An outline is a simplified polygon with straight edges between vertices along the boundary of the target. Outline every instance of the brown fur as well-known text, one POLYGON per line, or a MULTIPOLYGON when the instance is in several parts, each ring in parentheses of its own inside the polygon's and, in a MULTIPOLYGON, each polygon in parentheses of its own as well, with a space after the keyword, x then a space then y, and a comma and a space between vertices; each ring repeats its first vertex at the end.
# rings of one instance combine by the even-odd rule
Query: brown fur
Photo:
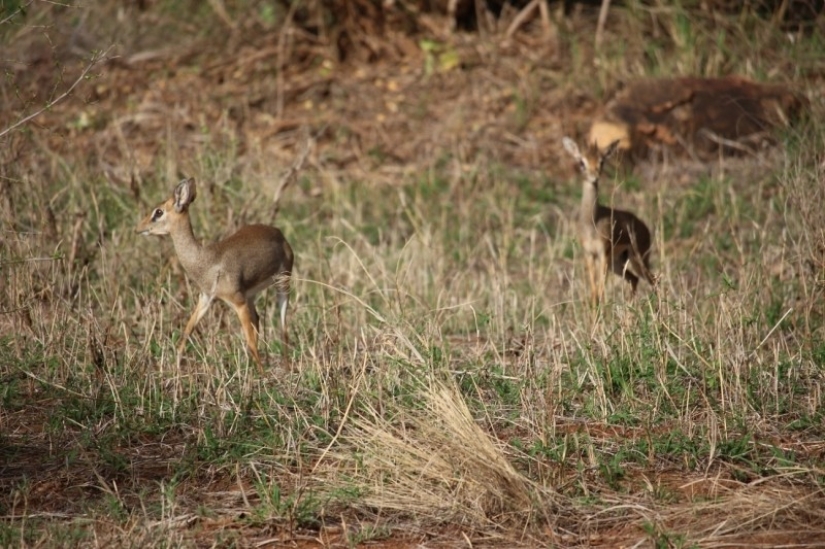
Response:
POLYGON ((194 237, 188 210, 197 195, 193 178, 179 182, 170 199, 158 206, 137 225, 136 232, 147 235, 170 235, 181 264, 201 292, 199 300, 185 328, 177 349, 179 361, 188 338, 215 298, 222 300, 232 307, 240 319, 244 335, 250 351, 259 369, 263 374, 263 367, 257 348, 259 320, 254 301, 257 294, 273 284, 277 288, 284 356, 288 355, 288 334, 286 324, 286 315, 289 298, 290 281, 294 258, 292 249, 279 229, 265 225, 246 225, 224 240, 208 245, 201 245, 194 237))
POLYGON ((617 147, 619 141, 615 141, 602 153, 595 151, 596 155, 588 159, 582 155, 577 145, 566 136, 563 140, 564 148, 576 161, 583 176, 583 190, 578 222, 580 239, 586 255, 586 262, 592 298, 597 303, 603 295, 605 278, 608 268, 631 284, 633 294, 635 294, 640 277, 646 279, 652 286, 656 284, 649 265, 649 258, 651 246, 651 235, 647 226, 633 213, 600 205, 598 199, 598 182, 605 160, 617 147))

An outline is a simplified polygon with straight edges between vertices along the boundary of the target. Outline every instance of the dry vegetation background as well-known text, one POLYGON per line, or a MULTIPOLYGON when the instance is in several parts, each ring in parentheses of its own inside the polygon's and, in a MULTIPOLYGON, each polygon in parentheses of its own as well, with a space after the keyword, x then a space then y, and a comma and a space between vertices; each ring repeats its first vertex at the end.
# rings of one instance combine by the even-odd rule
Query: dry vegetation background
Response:
POLYGON ((454 546, 757 547, 825 545, 825 394, 825 171, 823 111, 825 28, 820 6, 802 2, 623 2, 611 7, 600 49, 593 48, 598 5, 552 2, 520 19, 525 1, 479 17, 469 1, 451 17, 437 1, 56 1, 0 1, 0 95, 0 242, 0 546, 140 546, 441 547, 454 546), (604 179, 604 200, 635 211, 654 228, 658 293, 646 288, 634 299, 614 280, 600 309, 590 307, 572 216, 581 186, 559 143, 563 134, 581 137, 600 106, 625 84, 641 77, 729 74, 790 85, 811 102, 806 116, 756 155, 703 161, 666 154, 641 159, 604 179), (225 306, 212 307, 177 369, 173 347, 195 299, 168 240, 135 237, 133 225, 185 175, 197 178, 201 190, 192 211, 196 234, 212 241, 248 221, 281 226, 298 256, 291 313, 292 373, 280 369, 274 296, 260 298, 270 373, 262 380, 245 354, 237 320, 225 306), (296 179, 281 190, 281 182, 304 150, 307 154, 296 179))

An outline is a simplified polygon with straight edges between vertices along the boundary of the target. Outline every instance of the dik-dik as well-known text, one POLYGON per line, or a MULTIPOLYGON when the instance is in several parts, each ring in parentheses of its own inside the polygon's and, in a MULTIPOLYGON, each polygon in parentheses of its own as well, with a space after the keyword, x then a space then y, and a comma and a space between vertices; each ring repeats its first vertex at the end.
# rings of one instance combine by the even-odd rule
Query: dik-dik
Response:
POLYGON ((185 328, 177 348, 179 361, 189 337, 216 297, 231 306, 239 317, 248 348, 261 373, 263 368, 257 345, 259 320, 254 301, 257 294, 271 285, 276 286, 284 357, 288 355, 288 336, 286 319, 289 300, 290 280, 294 262, 293 250, 278 228, 259 224, 243 226, 231 236, 213 244, 203 245, 194 237, 188 209, 196 197, 195 179, 184 179, 176 186, 170 199, 158 206, 137 225, 136 232, 146 235, 170 235, 177 255, 185 271, 201 292, 196 306, 185 328))
POLYGON ((575 142, 565 136, 562 141, 564 148, 576 161, 583 177, 582 197, 578 219, 579 235, 585 255, 592 301, 598 302, 603 295, 605 279, 608 268, 631 284, 632 293, 635 294, 640 276, 652 285, 656 283, 650 269, 649 260, 651 245, 651 235, 647 226, 633 213, 600 205, 598 195, 598 183, 605 161, 615 150, 620 141, 614 141, 602 153, 595 149, 589 157, 582 154, 575 142))

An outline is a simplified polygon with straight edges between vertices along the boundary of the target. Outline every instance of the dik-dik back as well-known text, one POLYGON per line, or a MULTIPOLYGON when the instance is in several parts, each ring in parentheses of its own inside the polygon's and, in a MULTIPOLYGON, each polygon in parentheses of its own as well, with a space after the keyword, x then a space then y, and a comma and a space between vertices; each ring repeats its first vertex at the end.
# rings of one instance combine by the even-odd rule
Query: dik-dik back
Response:
POLYGON ((237 232, 223 240, 207 246, 208 254, 214 256, 203 265, 209 270, 210 275, 197 282, 202 291, 207 291, 215 283, 216 294, 226 294, 241 289, 246 295, 254 295, 275 282, 275 276, 291 274, 294 260, 293 251, 283 234, 278 228, 259 224, 242 226, 237 232))

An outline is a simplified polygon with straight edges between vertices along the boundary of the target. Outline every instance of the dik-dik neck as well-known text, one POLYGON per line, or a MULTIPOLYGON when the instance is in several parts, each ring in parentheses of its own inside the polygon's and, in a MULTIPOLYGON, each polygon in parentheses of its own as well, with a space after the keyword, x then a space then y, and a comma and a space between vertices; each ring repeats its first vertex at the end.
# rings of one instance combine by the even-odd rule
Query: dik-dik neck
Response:
POLYGON ((584 181, 582 193, 582 197, 580 209, 580 218, 582 222, 593 223, 596 219, 598 207, 598 178, 589 178, 584 181))
POLYGON ((175 250, 178 257, 185 270, 192 276, 197 276, 200 266, 204 264, 207 251, 194 236, 193 230, 188 215, 182 215, 174 220, 170 232, 175 250))

